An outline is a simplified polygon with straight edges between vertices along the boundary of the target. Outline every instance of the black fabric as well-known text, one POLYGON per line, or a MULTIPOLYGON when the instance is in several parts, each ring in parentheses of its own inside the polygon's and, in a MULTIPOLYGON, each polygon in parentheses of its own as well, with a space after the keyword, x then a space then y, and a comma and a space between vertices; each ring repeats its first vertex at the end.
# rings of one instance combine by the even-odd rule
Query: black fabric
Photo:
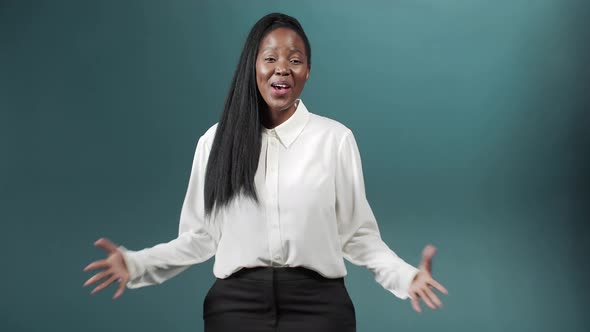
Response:
POLYGON ((203 309, 205 332, 318 332, 356 332, 355 310, 345 286, 343 278, 332 279, 326 278, 311 270, 303 268, 283 268, 261 267, 260 268, 242 269, 226 279, 217 279, 205 297, 203 309))

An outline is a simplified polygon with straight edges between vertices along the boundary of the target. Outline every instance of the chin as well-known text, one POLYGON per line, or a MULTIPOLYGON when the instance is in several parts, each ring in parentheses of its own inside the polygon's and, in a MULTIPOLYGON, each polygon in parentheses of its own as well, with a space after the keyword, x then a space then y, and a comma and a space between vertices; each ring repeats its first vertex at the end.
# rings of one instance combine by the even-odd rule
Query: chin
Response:
POLYGON ((267 103, 270 109, 277 110, 280 112, 282 112, 286 111, 292 106, 295 101, 295 100, 291 101, 282 102, 284 101, 277 102, 274 102, 270 104, 267 103))

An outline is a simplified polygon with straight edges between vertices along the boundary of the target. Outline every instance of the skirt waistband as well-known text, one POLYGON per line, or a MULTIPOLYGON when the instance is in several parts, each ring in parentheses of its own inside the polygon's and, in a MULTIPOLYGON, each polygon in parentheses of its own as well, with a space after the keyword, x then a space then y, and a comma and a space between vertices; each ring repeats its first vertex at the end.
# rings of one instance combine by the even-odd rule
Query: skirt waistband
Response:
POLYGON ((315 271, 301 267, 256 267, 252 268, 243 268, 235 272, 227 278, 233 278, 240 279, 269 281, 276 280, 299 280, 312 279, 320 281, 344 282, 344 278, 327 278, 315 271))

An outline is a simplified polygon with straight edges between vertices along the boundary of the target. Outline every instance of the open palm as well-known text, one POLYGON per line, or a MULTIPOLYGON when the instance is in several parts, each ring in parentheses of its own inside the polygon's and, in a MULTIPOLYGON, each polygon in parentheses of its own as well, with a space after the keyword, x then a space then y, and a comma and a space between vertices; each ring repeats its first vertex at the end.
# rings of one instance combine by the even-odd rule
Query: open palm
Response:
POLYGON ((422 299, 427 306, 434 310, 438 307, 442 307, 442 303, 435 293, 433 292, 432 288, 435 288, 444 294, 448 294, 448 291, 438 282, 432 278, 432 258, 436 252, 436 248, 432 245, 428 245, 423 249, 421 262, 419 266, 419 271, 412 282, 409 289, 409 294, 411 298, 411 304, 415 311, 420 312, 422 311, 419 303, 419 299, 422 299))
POLYGON ((112 282, 116 281, 120 282, 118 288, 112 299, 116 299, 122 295, 124 291, 126 283, 129 281, 129 273, 121 252, 118 250, 116 245, 106 238, 102 238, 93 243, 98 247, 105 250, 108 255, 106 259, 98 260, 93 262, 84 268, 84 271, 88 271, 103 268, 105 269, 97 273, 86 281, 83 286, 86 286, 106 278, 106 280, 92 290, 91 295, 109 286, 112 282))

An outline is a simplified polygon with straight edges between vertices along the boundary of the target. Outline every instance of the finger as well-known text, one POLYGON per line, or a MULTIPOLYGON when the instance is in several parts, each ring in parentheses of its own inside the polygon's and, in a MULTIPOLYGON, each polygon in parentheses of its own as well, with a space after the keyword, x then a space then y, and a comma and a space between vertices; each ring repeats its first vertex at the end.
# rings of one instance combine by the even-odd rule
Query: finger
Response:
POLYGON ((117 290, 115 294, 114 295, 113 299, 116 299, 122 295, 125 289, 126 281, 127 280, 119 279, 119 285, 117 290))
POLYGON ((415 311, 420 313, 422 312, 421 308, 419 304, 418 296, 419 295, 415 294, 411 297, 411 302, 412 306, 415 311))
POLYGON ((426 294, 434 304, 436 304, 437 307, 442 307, 442 302, 438 297, 431 289, 427 288, 425 292, 426 294))
POLYGON ((429 244, 429 245, 425 246, 422 253, 422 260, 420 264, 420 268, 427 271, 431 274, 432 268, 432 258, 436 252, 436 247, 433 247, 435 246, 429 244))
POLYGON ((109 240, 105 238, 101 238, 95 242, 95 246, 99 247, 105 250, 110 253, 116 252, 117 250, 117 246, 109 240))
POLYGON ((418 293, 427 306, 434 310, 436 309, 435 305, 432 302, 428 296, 423 289, 421 289, 417 290, 418 293))
POLYGON ((83 269, 83 271, 89 271, 95 269, 101 268, 105 268, 110 267, 110 263, 103 259, 103 260, 94 261, 83 269))
POLYGON ((100 280, 109 275, 111 273, 108 271, 103 271, 99 273, 98 273, 92 277, 87 280, 83 285, 83 287, 87 286, 100 280))
POLYGON ((113 281, 117 279, 118 278, 114 275, 113 274, 110 278, 95 288, 91 293, 92 294, 93 294, 109 286, 113 281))
POLYGON ((444 294, 448 295, 448 293, 447 289, 434 279, 431 279, 427 282, 431 285, 444 294))

